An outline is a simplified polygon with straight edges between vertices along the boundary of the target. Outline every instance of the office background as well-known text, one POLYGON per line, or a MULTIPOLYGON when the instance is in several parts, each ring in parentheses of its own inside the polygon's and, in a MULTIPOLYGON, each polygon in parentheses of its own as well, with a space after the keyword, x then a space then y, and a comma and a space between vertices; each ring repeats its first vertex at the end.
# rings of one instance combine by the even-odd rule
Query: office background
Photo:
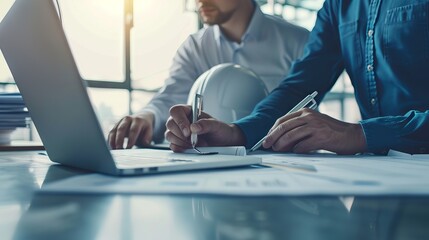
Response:
MULTIPOLYGON (((195 9, 195 0, 170 1, 172 0, 58 0, 59 10, 64 28, 70 44, 81 75, 88 83, 90 96, 106 135, 111 128, 122 116, 139 111, 162 85, 167 76, 171 61, 177 49, 187 36, 202 27, 195 9)), ((258 0, 263 12, 283 17, 287 20, 311 30, 315 22, 317 10, 322 6, 324 0, 258 0)), ((353 97, 353 90, 346 74, 343 74, 331 93, 326 98, 319 110, 336 118, 351 122, 357 122, 360 118, 359 112, 353 97)), ((16 91, 16 86, 2 54, 0 50, 0 92, 11 92, 16 91)), ((27 128, 17 129, 12 136, 12 140, 39 140, 37 132, 32 125, 27 128)), ((0 5, 0 21, 4 16, 15 0, 1 0, 0 5)))

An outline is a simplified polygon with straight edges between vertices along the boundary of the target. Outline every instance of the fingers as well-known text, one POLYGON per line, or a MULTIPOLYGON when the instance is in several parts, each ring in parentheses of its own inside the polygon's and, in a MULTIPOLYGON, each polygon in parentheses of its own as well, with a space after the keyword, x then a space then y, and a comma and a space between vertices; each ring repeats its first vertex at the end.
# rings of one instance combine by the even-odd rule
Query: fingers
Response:
POLYGON ((173 151, 177 152, 181 152, 185 149, 192 148, 192 144, 190 142, 190 137, 184 137, 180 130, 178 135, 177 135, 170 130, 167 130, 165 134, 165 138, 169 143, 170 141, 170 147, 173 151))
POLYGON ((302 115, 302 110, 289 114, 287 114, 277 119, 276 121, 269 131, 268 134, 270 133, 275 129, 281 124, 289 120, 297 117, 301 115, 302 115))
POLYGON ((131 117, 127 116, 126 116, 119 121, 110 132, 109 135, 109 143, 112 149, 122 149, 125 136, 128 134, 128 129, 131 123, 131 117))
POLYGON ((323 118, 324 116, 318 112, 310 109, 305 108, 295 113, 284 116, 278 119, 268 134, 266 139, 263 144, 263 148, 271 148, 275 151, 307 151, 314 150, 315 146, 320 147, 321 141, 318 141, 316 145, 314 141, 320 138, 314 136, 321 124, 319 119, 323 118), (311 147, 306 144, 313 144, 311 147))
MULTIPOLYGON (((182 149, 190 148, 193 146, 190 142, 190 137, 185 137, 177 124, 173 120, 169 120, 166 125, 168 130, 166 131, 165 136, 166 140, 171 143, 174 147, 180 151, 182 149)), ((190 125, 190 129, 192 133, 195 133, 199 135, 210 133, 217 129, 219 122, 213 119, 202 119, 197 122, 190 125)), ((207 145, 206 141, 203 138, 199 137, 198 146, 203 146, 207 145)))
POLYGON ((190 137, 185 137, 182 131, 172 117, 170 117, 166 124, 166 128, 167 128, 165 135, 165 139, 172 144, 179 146, 185 147, 190 145, 190 137))
POLYGON ((283 147, 280 147, 279 144, 289 144, 294 140, 295 140, 300 137, 303 137, 301 133, 294 131, 290 131, 306 124, 306 121, 301 117, 296 117, 291 119, 290 119, 280 124, 269 133, 268 134, 266 139, 263 144, 264 149, 265 148, 269 148, 274 147, 278 149, 283 149, 283 147), (280 139, 283 141, 278 142, 279 140, 280 139), (291 141, 286 140, 286 139, 290 139, 291 141))
POLYGON ((128 142, 126 148, 130 148, 135 145, 136 145, 138 140, 140 141, 137 145, 145 146, 149 145, 151 141, 153 133, 152 125, 150 117, 143 115, 137 117, 127 116, 121 119, 112 129, 109 134, 108 138, 109 144, 112 149, 121 149, 123 148, 125 138, 128 138, 128 142))
POLYGON ((190 106, 186 105, 174 105, 170 110, 170 118, 167 127, 174 135, 179 136, 181 136, 180 135, 179 130, 184 137, 189 137, 191 133, 190 130, 190 123, 189 118, 191 115, 192 111, 190 106), (172 129, 168 128, 172 126, 172 129))
POLYGON ((138 135, 140 132, 142 128, 141 124, 137 123, 137 121, 132 121, 127 125, 129 126, 124 126, 124 129, 127 129, 126 134, 123 134, 119 135, 119 132, 122 133, 126 131, 118 131, 117 137, 116 141, 119 142, 123 141, 121 142, 123 143, 125 137, 128 136, 128 141, 126 149, 127 148, 131 148, 136 142, 138 135))
POLYGON ((314 142, 314 138, 310 137, 306 139, 304 139, 302 140, 295 145, 292 150, 295 153, 301 154, 308 153, 315 150, 319 150, 318 143, 316 143, 314 142))
POLYGON ((172 143, 171 142, 169 146, 170 148, 173 152, 182 152, 186 150, 187 149, 189 148, 185 148, 181 146, 176 145, 172 143))
POLYGON ((272 145, 272 149, 275 151, 294 151, 297 145, 301 143, 303 141, 309 138, 311 138, 312 134, 311 130, 305 127, 307 125, 303 125, 287 132, 283 135, 272 145))
MULTIPOLYGON (((234 137, 232 129, 229 125, 211 118, 207 119, 202 118, 195 123, 190 125, 190 132, 198 134, 198 139, 197 146, 214 146, 227 145, 234 137)), ((192 148, 192 145, 190 141, 190 136, 185 136, 176 122, 175 122, 172 117, 167 121, 167 130, 165 134, 166 140, 170 142, 172 150, 180 152, 188 148, 192 148)))
POLYGON ((191 114, 191 107, 186 105, 174 105, 170 110, 170 116, 166 123, 166 127, 167 129, 165 134, 165 138, 170 144, 171 149, 176 152, 180 152, 187 148, 193 147, 190 143, 190 134, 191 136, 190 127, 190 123, 189 118, 191 114))
POLYGON ((277 125, 268 135, 263 145, 266 149, 271 147, 274 151, 292 151, 296 153, 307 153, 316 150, 326 150, 340 154, 353 154, 364 151, 366 146, 365 140, 361 126, 357 124, 346 123, 312 110, 301 110, 301 115, 285 120, 286 118, 279 119, 276 123, 277 125))
POLYGON ((198 134, 198 146, 223 146, 244 145, 246 141, 243 133, 239 127, 233 124, 227 124, 221 121, 212 118, 206 119, 200 119, 195 124, 191 124, 191 128, 192 132, 198 134))
POLYGON ((217 130, 219 130, 221 124, 222 123, 217 120, 212 118, 210 119, 201 119, 194 123, 190 125, 191 132, 198 134, 205 134, 213 132, 217 130))
POLYGON ((191 124, 190 117, 192 112, 190 106, 180 105, 176 105, 170 109, 170 117, 166 124, 167 130, 165 134, 166 140, 170 142, 170 148, 174 151, 180 152, 188 148, 192 147, 190 140, 191 133, 195 133, 198 134, 198 139, 197 146, 218 146, 245 142, 244 137, 240 130, 235 130, 234 126, 230 126, 227 124, 214 119, 209 115, 205 113, 202 113, 197 122, 191 124))
POLYGON ((111 149, 116 149, 115 141, 116 137, 116 126, 118 123, 112 128, 113 129, 109 132, 108 139, 108 143, 111 149))
POLYGON ((152 127, 148 126, 144 119, 136 118, 132 121, 132 122, 129 128, 128 134, 128 138, 127 147, 128 149, 135 145, 142 147, 150 145, 152 139, 153 133, 152 127))

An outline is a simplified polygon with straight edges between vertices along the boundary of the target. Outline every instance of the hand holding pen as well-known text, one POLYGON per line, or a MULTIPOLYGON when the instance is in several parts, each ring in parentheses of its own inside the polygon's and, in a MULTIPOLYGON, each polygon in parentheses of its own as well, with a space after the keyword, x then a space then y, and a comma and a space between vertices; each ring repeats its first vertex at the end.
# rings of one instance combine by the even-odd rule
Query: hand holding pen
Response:
MULTIPOLYGON (((198 119, 198 118, 201 114, 202 110, 203 98, 203 96, 199 94, 196 94, 195 97, 192 107, 192 123, 195 123, 198 119)), ((198 139, 198 137, 196 133, 192 133, 191 136, 191 143, 193 148, 195 149, 198 139)))
MULTIPOLYGON (((203 103, 203 96, 200 94, 196 94, 195 97, 192 107, 192 123, 193 123, 197 122, 202 113, 203 103)), ((195 133, 191 133, 191 143, 193 148, 198 154, 203 155, 207 155, 216 154, 219 152, 203 152, 201 151, 197 148, 196 147, 198 140, 198 135, 195 133)))
MULTIPOLYGON (((318 93, 313 93, 305 102, 310 105, 304 105, 300 111, 298 106, 291 110, 290 113, 280 117, 270 131, 268 137, 260 143, 264 142, 264 147, 280 152, 308 153, 317 150, 325 150, 341 154, 354 154, 366 151, 366 141, 363 129, 360 123, 349 123, 338 120, 327 115, 310 109, 317 107, 313 97, 318 93), (297 112, 292 113, 292 110, 297 112)), ((170 148, 175 152, 182 152, 191 147, 190 139, 191 133, 198 134, 198 139, 194 137, 193 141, 196 147, 198 142, 198 146, 231 146, 244 145, 247 139, 237 124, 229 124, 215 119, 203 112, 198 118, 198 111, 194 111, 196 114, 196 122, 190 126, 189 116, 193 114, 193 109, 198 110, 198 105, 189 106, 187 105, 175 105, 170 110, 170 117, 167 121, 166 125, 167 129, 165 136, 166 140, 170 142, 170 148)), ((202 103, 199 99, 195 104, 202 103)), ((259 147, 255 146, 254 150, 259 147)))
MULTIPOLYGON (((302 109, 306 107, 312 109, 316 109, 317 107, 317 103, 314 99, 318 93, 316 90, 315 92, 314 92, 306 97, 301 101, 286 114, 285 116, 289 115, 302 109)), ((266 139, 268 136, 268 134, 265 136, 252 147, 249 151, 250 152, 254 151, 261 147, 263 143, 266 139)))

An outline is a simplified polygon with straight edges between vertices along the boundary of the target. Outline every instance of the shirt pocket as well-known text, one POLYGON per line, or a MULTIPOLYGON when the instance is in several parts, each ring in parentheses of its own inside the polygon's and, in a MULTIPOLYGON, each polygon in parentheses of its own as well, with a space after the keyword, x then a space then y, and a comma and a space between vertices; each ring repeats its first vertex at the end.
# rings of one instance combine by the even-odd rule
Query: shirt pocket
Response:
POLYGON ((354 69, 361 67, 362 63, 362 54, 359 34, 358 27, 359 21, 353 21, 345 23, 339 25, 339 35, 341 47, 343 58, 345 62, 346 68, 349 72, 354 69))
POLYGON ((388 62, 393 65, 398 65, 407 66, 416 64, 417 65, 421 65, 422 61, 429 61, 429 2, 425 3, 408 5, 395 8, 388 10, 385 21, 384 42, 384 47, 385 57, 388 62))

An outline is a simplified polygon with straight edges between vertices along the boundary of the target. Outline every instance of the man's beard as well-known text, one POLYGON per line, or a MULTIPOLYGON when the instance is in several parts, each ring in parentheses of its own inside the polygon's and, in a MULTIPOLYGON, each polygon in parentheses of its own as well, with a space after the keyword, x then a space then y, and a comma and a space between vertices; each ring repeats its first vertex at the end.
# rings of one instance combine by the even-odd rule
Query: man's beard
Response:
MULTIPOLYGON (((199 16, 202 22, 209 25, 219 25, 224 23, 230 20, 233 14, 233 11, 227 12, 220 12, 218 8, 211 6, 210 7, 214 8, 213 13, 210 13, 209 16, 203 16, 205 15, 201 12, 199 12, 199 16)), ((209 7, 207 6, 201 6, 204 7, 209 7)))

